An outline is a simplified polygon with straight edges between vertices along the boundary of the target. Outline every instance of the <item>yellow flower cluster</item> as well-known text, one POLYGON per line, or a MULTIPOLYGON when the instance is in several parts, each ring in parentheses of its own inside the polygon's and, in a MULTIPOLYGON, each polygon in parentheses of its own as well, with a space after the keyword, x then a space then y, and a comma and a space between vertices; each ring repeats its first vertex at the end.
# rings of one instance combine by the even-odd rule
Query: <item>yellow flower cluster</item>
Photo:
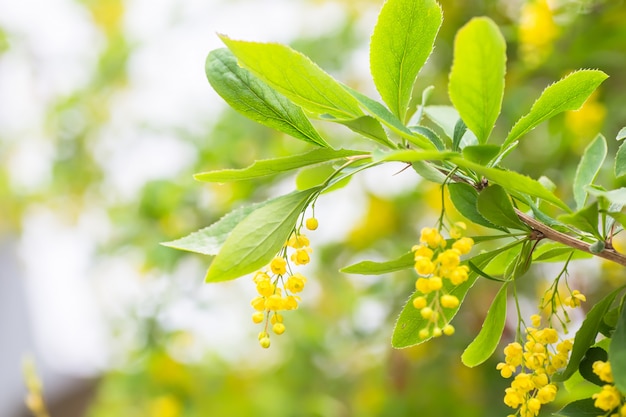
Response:
MULTIPOLYGON (((283 317, 280 311, 295 310, 298 306, 300 298, 297 294, 303 291, 307 279, 300 273, 293 273, 288 260, 297 265, 305 265, 309 263, 311 250, 309 239, 303 234, 294 232, 288 240, 280 254, 273 259, 267 267, 255 273, 253 277, 258 295, 250 302, 255 311, 252 316, 253 323, 264 323, 264 330, 260 332, 258 337, 260 345, 264 348, 270 347, 270 340, 269 325, 272 324, 272 332, 277 335, 283 334, 286 329, 283 323, 283 317), (287 252, 291 252, 290 257, 287 252)), ((316 218, 309 218, 306 225, 310 231, 318 227, 316 218)))
POLYGON ((538 329, 541 323, 541 317, 534 314, 531 318, 534 327, 527 328, 526 340, 523 346, 517 342, 511 343, 504 348, 505 360, 496 366, 503 378, 511 378, 520 369, 513 379, 510 387, 505 390, 504 403, 508 406, 519 410, 519 417, 533 417, 537 416, 542 405, 551 402, 555 399, 558 387, 551 382, 551 377, 560 369, 566 367, 573 344, 572 339, 560 341, 556 329, 549 327, 538 329))
POLYGON ((451 231, 451 235, 455 240, 450 249, 446 249, 447 242, 436 228, 425 228, 421 229, 420 243, 412 248, 415 263, 414 267, 419 276, 415 283, 416 289, 420 294, 413 299, 413 306, 419 310, 422 317, 428 321, 426 327, 420 330, 419 335, 423 340, 431 336, 452 335, 455 330, 444 315, 444 309, 453 309, 459 306, 460 301, 456 296, 451 295, 444 284, 445 279, 454 287, 461 284, 468 279, 469 268, 465 265, 460 265, 460 256, 469 253, 474 243, 472 239, 467 237, 461 237, 460 229, 465 225, 459 222, 451 231))
POLYGON ((624 397, 615 386, 610 363, 602 361, 595 361, 592 366, 593 371, 602 381, 608 383, 603 386, 601 391, 593 395, 594 402, 594 406, 602 410, 606 411, 610 417, 626 417, 626 402, 624 397), (609 415, 608 411, 613 413, 609 415))
POLYGON ((552 52, 554 43, 559 35, 559 29, 554 20, 552 11, 549 6, 547 0, 528 0, 523 6, 520 13, 518 31, 520 55, 523 62, 531 68, 535 68, 547 59, 552 52))

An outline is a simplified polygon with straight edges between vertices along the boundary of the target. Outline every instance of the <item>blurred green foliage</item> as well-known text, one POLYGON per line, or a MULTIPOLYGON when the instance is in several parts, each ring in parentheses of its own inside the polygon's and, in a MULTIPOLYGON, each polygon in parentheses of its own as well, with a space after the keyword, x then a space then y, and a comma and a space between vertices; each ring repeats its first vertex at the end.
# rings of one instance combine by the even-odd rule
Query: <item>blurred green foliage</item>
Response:
MULTIPOLYGON (((391 196, 365 189, 367 205, 362 216, 342 242, 315 248, 316 270, 308 275, 319 284, 319 296, 291 315, 288 332, 266 353, 252 339, 247 363, 237 363, 209 351, 199 359, 190 360, 178 354, 195 341, 193 334, 164 326, 158 318, 129 314, 128 322, 111 324, 141 330, 137 343, 118 355, 124 358, 119 367, 103 375, 89 416, 167 417, 256 415, 267 416, 495 416, 507 414, 501 399, 506 383, 495 370, 496 359, 476 369, 466 369, 459 360, 461 352, 478 331, 495 288, 482 282, 457 319, 457 336, 402 351, 392 351, 389 342, 393 322, 412 289, 414 279, 404 274, 364 280, 339 274, 336 270, 371 253, 388 258, 407 251, 416 240, 416 231, 441 208, 438 188, 423 182, 416 189, 391 196), (375 323, 364 323, 371 308, 383 311, 375 323)), ((14 142, 0 138, 0 233, 19 233, 24 215, 31 205, 45 204, 64 214, 68 221, 76 221, 84 207, 93 203, 105 209, 114 232, 101 248, 101 256, 120 256, 130 249, 141 257, 135 266, 145 273, 170 274, 170 286, 176 287, 175 269, 183 259, 195 258, 208 266, 209 260, 159 246, 158 242, 171 240, 215 221, 228 210, 247 201, 260 201, 274 194, 282 178, 207 186, 192 182, 191 174, 209 169, 245 167, 257 159, 291 154, 306 150, 306 145, 253 123, 230 110, 224 110, 216 123, 207 123, 200 132, 191 133, 182 126, 175 136, 194 147, 197 160, 178 177, 147 182, 132 202, 109 198, 105 174, 94 153, 102 130, 108 125, 114 97, 128 87, 128 62, 134 51, 123 30, 124 0, 80 0, 105 40, 89 82, 82 88, 51 103, 43 126, 55 150, 50 187, 27 192, 14 188, 7 165, 14 142)), ((626 106, 622 105, 626 82, 626 4, 622 1, 556 0, 546 16, 539 2, 527 1, 523 12, 507 0, 442 1, 445 19, 433 56, 425 69, 418 90, 434 84, 433 104, 449 104, 446 91, 454 32, 474 15, 488 15, 500 25, 508 44, 507 96, 495 133, 505 135, 499 126, 510 126, 532 103, 542 89, 574 68, 599 68, 611 76, 579 112, 571 112, 532 132, 517 152, 525 155, 504 161, 506 165, 534 177, 546 175, 556 183, 558 192, 570 200, 569 182, 583 149, 599 130, 611 139, 626 122, 626 106)), ((368 45, 361 30, 365 10, 375 12, 381 3, 344 0, 340 4, 346 11, 345 25, 320 37, 294 39, 292 43, 331 73, 344 71, 350 51, 368 45)), ((13 35, 0 29, 0 65, 13 35)), ((348 71, 350 85, 372 83, 348 71)), ((343 135, 348 145, 352 139, 347 130, 325 131, 331 136, 343 135)), ((150 300, 156 311, 170 301, 150 300)), ((608 265, 602 276, 614 276, 608 265)), ((197 286, 203 285, 201 276, 196 276, 197 286)), ((249 321, 239 325, 253 327, 249 321)))

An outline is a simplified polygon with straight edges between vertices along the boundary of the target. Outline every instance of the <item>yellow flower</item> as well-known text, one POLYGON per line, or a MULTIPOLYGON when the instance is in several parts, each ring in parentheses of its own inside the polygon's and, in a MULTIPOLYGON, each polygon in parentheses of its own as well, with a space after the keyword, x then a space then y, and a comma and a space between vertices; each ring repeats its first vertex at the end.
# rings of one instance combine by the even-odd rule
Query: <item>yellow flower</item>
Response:
POLYGON ((306 278, 300 273, 296 273, 289 277, 286 284, 286 289, 293 293, 301 292, 304 288, 306 282, 306 278))
POLYGON ((264 311, 265 309, 265 298, 261 296, 257 297, 255 297, 251 302, 252 307, 256 310, 259 311, 264 311))
POLYGON ((416 245, 412 247, 412 252, 414 252, 415 259, 417 262, 418 257, 426 257, 424 258, 432 259, 434 253, 431 249, 426 246, 422 245, 416 245))
POLYGON ((524 401, 524 393, 520 393, 520 392, 513 388, 508 388, 505 390, 504 403, 511 408, 518 408, 524 401))
POLYGON ((432 274, 435 270, 435 266, 431 259, 423 256, 416 256, 415 261, 415 265, 414 265, 416 272, 420 275, 424 276, 432 274))
POLYGON ((286 273, 286 261, 284 258, 277 256, 271 261, 270 266, 271 271, 275 274, 282 275, 286 273))
POLYGON ((284 324, 279 322, 280 323, 275 323, 272 328, 272 330, 276 335, 280 335, 284 333, 285 332, 285 328, 284 324))
POLYGON ((433 249, 439 247, 445 247, 445 241, 439 232, 436 228, 422 228, 421 233, 420 242, 426 244, 433 249))
POLYGON ((473 239, 472 239, 468 237, 463 237, 453 243, 452 248, 452 249, 456 250, 461 254, 465 254, 469 253, 474 243, 473 239))
POLYGON ((606 411, 610 411, 614 409, 621 404, 621 396, 619 392, 615 386, 611 385, 604 385, 600 393, 593 394, 594 404, 595 407, 606 411))
POLYGON ((274 294, 267 297, 265 304, 266 309, 272 311, 276 311, 284 309, 285 305, 285 302, 283 298, 278 294, 274 294))
POLYGON ((523 61, 530 67, 535 67, 542 63, 552 52, 554 42, 558 36, 559 29, 555 23, 553 17, 552 12, 546 0, 529 0, 522 8, 520 15, 518 30, 520 54, 523 61))
POLYGON ((287 243, 287 245, 295 249, 299 249, 303 247, 306 247, 310 245, 310 242, 308 238, 303 234, 292 234, 290 238, 287 243))
POLYGON ((265 314, 264 313, 260 311, 256 311, 252 316, 252 319, 255 324, 258 324, 264 321, 265 318, 265 314))
POLYGON ((595 361, 592 366, 593 371, 602 381, 611 383, 614 382, 610 363, 602 361, 595 361))
POLYGON ((310 262, 310 258, 309 254, 311 251, 311 249, 307 247, 305 248, 301 248, 296 250, 291 256, 291 260, 297 265, 305 265, 309 263, 310 262))
POLYGON ((413 304, 416 309, 420 309, 424 308, 427 304, 427 300, 426 298, 422 296, 419 296, 413 299, 413 304))
POLYGON ((275 287, 271 282, 269 279, 267 280, 262 280, 257 283, 256 287, 257 291, 261 296, 265 296, 265 297, 269 296, 274 293, 275 287))
POLYGON ((292 297, 291 295, 286 297, 284 304, 284 309, 287 310, 293 310, 297 309, 298 305, 299 297, 293 296, 292 297))
POLYGON ((459 285, 464 282, 469 278, 468 271, 469 273, 469 267, 465 265, 462 265, 455 268, 448 276, 448 277, 453 285, 459 285))
POLYGON ((573 290, 575 291, 572 291, 571 295, 565 299, 564 304, 572 308, 580 307, 581 303, 582 302, 586 302, 586 296, 579 291, 577 290, 573 290))
POLYGON ((442 329, 444 334, 448 336, 451 336, 455 331, 455 327, 450 324, 446 324, 442 329))
POLYGON ((416 289, 422 293, 423 294, 427 294, 431 292, 430 283, 429 279, 425 278, 418 278, 416 281, 416 289))
POLYGON ((436 276, 431 276, 433 277, 428 278, 429 287, 431 291, 436 291, 442 288, 443 284, 442 280, 440 277, 436 276))
POLYGON ((516 366, 511 365, 503 362, 501 362, 497 364, 496 369, 500 371, 502 377, 505 378, 510 378, 516 370, 516 366))
POLYGON ((454 272, 460 262, 460 256, 459 252, 453 249, 448 249, 438 255, 436 261, 440 266, 442 276, 448 276, 454 272))
POLYGON ((536 397, 540 402, 541 404, 545 404, 554 401, 557 393, 557 389, 556 385, 552 384, 548 384, 540 388, 537 392, 536 397))

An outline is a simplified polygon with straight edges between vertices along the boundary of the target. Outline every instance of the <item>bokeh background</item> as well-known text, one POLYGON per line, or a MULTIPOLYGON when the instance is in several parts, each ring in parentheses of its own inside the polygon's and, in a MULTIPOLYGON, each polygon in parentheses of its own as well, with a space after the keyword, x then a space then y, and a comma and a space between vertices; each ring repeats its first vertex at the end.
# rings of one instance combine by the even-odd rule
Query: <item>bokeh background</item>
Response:
MULTIPOLYGON (((295 180, 289 176, 221 185, 195 183, 192 173, 220 168, 245 167, 257 159, 305 151, 307 145, 253 123, 228 109, 205 81, 204 60, 210 50, 221 47, 216 32, 243 39, 284 42, 305 53, 340 80, 376 97, 368 72, 368 41, 382 0, 27 0, 0 3, 0 417, 26 416, 21 362, 25 354, 32 355, 43 381, 46 400, 53 416, 127 417, 245 416, 500 416, 508 413, 501 400, 506 383, 494 369, 499 357, 473 370, 463 366, 458 357, 479 329, 496 286, 480 281, 462 309, 454 337, 399 351, 389 347, 393 323, 414 285, 410 271, 378 277, 349 276, 336 271, 360 259, 390 259, 412 247, 420 227, 432 225, 441 207, 440 190, 408 171, 395 175, 401 166, 382 167, 356 178, 344 189, 321 197, 315 209, 321 228, 310 235, 314 252, 301 308, 286 317, 287 331, 266 351, 258 346, 249 303, 255 290, 249 278, 207 286, 202 279, 211 259, 158 245, 210 224, 232 208, 289 191, 295 180)), ((571 200, 570 183, 579 156, 598 131, 606 135, 612 156, 616 149, 615 135, 626 123, 626 3, 622 0, 467 0, 441 0, 445 15, 435 51, 416 84, 416 97, 429 85, 435 85, 432 104, 449 104, 446 89, 454 32, 473 16, 488 15, 500 25, 508 44, 507 91, 495 134, 502 136, 547 85, 576 68, 599 68, 611 76, 580 111, 566 113, 538 127, 504 163, 534 177, 549 176, 564 199, 571 200)), ((587 292, 590 306, 596 293, 624 279, 623 270, 588 260, 570 269, 570 280, 587 292)), ((359 146, 352 133, 321 124, 317 127, 336 143, 359 146)), ((540 284, 558 273, 559 265, 533 268, 527 278, 540 284)), ((623 185, 611 180, 609 162, 599 179, 607 187, 623 185)), ((528 285, 530 310, 539 291, 528 285)), ((555 407, 568 399, 563 393, 555 407)))

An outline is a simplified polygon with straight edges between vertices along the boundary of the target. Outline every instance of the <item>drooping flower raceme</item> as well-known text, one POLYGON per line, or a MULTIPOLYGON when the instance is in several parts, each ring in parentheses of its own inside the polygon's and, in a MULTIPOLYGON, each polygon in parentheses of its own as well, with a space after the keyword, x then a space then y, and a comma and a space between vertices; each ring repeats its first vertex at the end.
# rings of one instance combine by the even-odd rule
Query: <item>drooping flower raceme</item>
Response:
MULTIPOLYGON (((291 271, 290 262, 297 266, 309 264, 311 251, 309 239, 303 234, 294 232, 285 244, 279 255, 272 259, 268 266, 254 274, 253 279, 258 295, 250 302, 255 311, 252 315, 252 322, 259 324, 264 323, 264 329, 259 334, 259 343, 264 348, 268 348, 270 344, 270 334, 269 329, 271 324, 271 331, 277 335, 283 334, 286 330, 281 312, 288 310, 296 310, 301 299, 297 294, 303 291, 307 280, 305 276, 300 273, 291 271)), ((313 222, 307 222, 307 226, 310 230, 313 225, 317 228, 317 221, 313 222)))
POLYGON ((458 307, 460 300, 455 296, 449 293, 448 289, 460 285, 468 279, 469 268, 465 265, 461 265, 460 257, 470 251, 474 243, 471 238, 461 236, 460 230, 464 225, 460 223, 451 230, 451 235, 456 239, 449 249, 445 249, 448 244, 437 228, 423 228, 421 232, 420 243, 412 248, 414 255, 414 268, 418 275, 415 285, 418 293, 413 300, 413 306, 420 311, 420 315, 427 321, 427 325, 419 332, 420 338, 425 339, 431 336, 452 335, 456 329, 446 319, 445 311, 458 307), (449 282, 451 286, 445 283, 449 282))

